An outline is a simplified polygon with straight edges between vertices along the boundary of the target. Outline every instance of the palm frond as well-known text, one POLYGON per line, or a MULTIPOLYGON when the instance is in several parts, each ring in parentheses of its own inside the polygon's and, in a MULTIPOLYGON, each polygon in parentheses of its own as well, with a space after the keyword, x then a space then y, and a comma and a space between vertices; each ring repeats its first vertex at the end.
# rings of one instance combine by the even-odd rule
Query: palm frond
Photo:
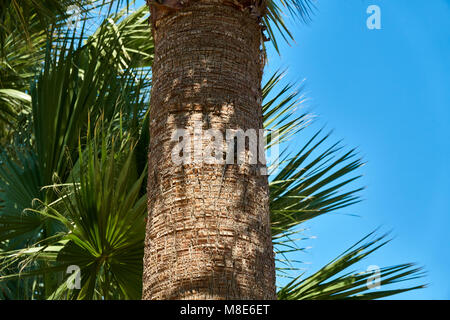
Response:
POLYGON ((26 41, 27 40, 29 45, 31 45, 30 36, 37 28, 40 30, 47 30, 50 25, 55 23, 60 19, 64 19, 67 17, 66 10, 71 6, 76 6, 82 8, 84 0, 46 0, 42 1, 26 0, 2 0, 0 3, 0 47, 3 47, 4 41, 7 35, 14 30, 20 31, 26 41), (36 21, 37 25, 30 27, 29 21, 36 21))
POLYGON ((19 124, 24 117, 27 117, 31 110, 31 98, 29 94, 29 85, 38 69, 43 61, 45 48, 45 33, 36 26, 36 19, 32 19, 29 23, 30 33, 28 41, 22 37, 20 30, 15 29, 3 38, 3 46, 0 51, 0 144, 4 145, 11 141, 12 136, 19 126, 19 124), (27 43, 32 43, 31 48, 27 43))
POLYGON ((66 46, 76 39, 81 43, 84 39, 84 33, 87 21, 96 19, 99 12, 104 6, 108 9, 103 13, 107 18, 101 28, 94 23, 92 25, 99 28, 90 36, 90 47, 103 43, 107 43, 115 49, 102 50, 107 57, 103 64, 114 61, 115 51, 120 53, 122 60, 125 56, 133 66, 147 67, 151 65, 153 58, 153 43, 146 19, 146 9, 145 5, 130 14, 128 1, 105 1, 68 0, 26 1, 8 0, 1 2, 0 19, 0 91, 0 133, 2 137, 0 143, 4 144, 9 141, 22 113, 30 111, 29 99, 20 99, 30 93, 30 84, 35 76, 40 70, 43 64, 47 47, 54 48, 66 46), (80 7, 80 19, 81 29, 70 29, 65 21, 69 14, 66 10, 74 6, 80 7), (126 7, 120 10, 122 3, 126 3, 126 7))
POLYGON ((263 118, 264 128, 267 132, 266 142, 267 141, 266 149, 270 149, 273 145, 280 145, 291 138, 309 125, 313 116, 306 112, 299 112, 303 105, 306 99, 302 93, 304 89, 303 85, 297 86, 290 84, 281 87, 281 81, 286 72, 276 71, 265 83, 262 89, 263 99, 263 118))
POLYGON ((22 266, 20 272, 0 276, 0 281, 9 281, 22 277, 33 277, 41 275, 58 274, 64 277, 53 290, 48 298, 105 299, 118 298, 139 299, 141 292, 142 262, 145 231, 146 196, 141 196, 140 191, 146 170, 139 174, 136 170, 133 143, 131 138, 106 140, 98 126, 92 138, 87 138, 87 148, 83 152, 80 145, 79 164, 71 180, 80 182, 53 186, 60 196, 52 205, 45 205, 43 209, 32 211, 46 218, 55 220, 64 225, 65 229, 58 234, 46 240, 44 245, 35 246, 25 249, 5 252, 0 255, 3 259, 1 272, 7 270, 9 266, 18 264, 22 266), (81 288, 77 291, 67 285, 74 279, 63 273, 71 264, 81 268, 81 288))
MULTIPOLYGON (((103 133, 105 140, 117 133, 120 141, 126 134, 133 136, 136 141, 148 131, 141 129, 148 107, 149 88, 148 69, 130 67, 151 65, 152 57, 144 51, 152 48, 152 44, 145 43, 141 37, 133 38, 132 27, 141 26, 139 32, 143 32, 143 9, 131 13, 132 18, 122 17, 116 26, 113 18, 85 41, 74 33, 58 39, 58 45, 53 46, 53 38, 49 39, 43 64, 44 68, 33 81, 30 92, 32 113, 29 123, 33 128, 33 134, 20 142, 20 148, 7 147, 0 161, 0 247, 4 250, 2 254, 5 259, 1 264, 2 288, 13 288, 12 292, 22 292, 22 297, 34 298, 62 297, 55 293, 56 285, 61 285, 63 273, 62 261, 56 261, 59 252, 63 246, 58 241, 67 229, 66 224, 47 212, 58 212, 53 206, 67 214, 67 210, 62 207, 63 202, 54 188, 47 188, 46 185, 65 185, 79 182, 73 180, 83 167, 79 160, 79 145, 84 150, 87 141, 85 137, 89 126, 89 119, 103 118, 104 128, 103 133), (16 259, 18 254, 27 258, 23 261, 16 259), (22 277, 16 278, 19 270, 22 277), (53 251, 49 253, 49 245, 53 251)), ((145 161, 136 158, 136 153, 144 154, 148 143, 140 142, 132 157, 131 170, 141 173, 145 170, 145 161)), ((110 289, 110 294, 117 294, 130 283, 128 274, 118 280, 116 289, 110 289)), ((138 286, 126 290, 126 297, 137 296, 140 280, 132 282, 138 286)), ((25 97, 18 92, 4 91, 10 96, 25 97)), ((137 180, 139 176, 128 175, 127 184, 137 180)), ((137 189, 140 197, 146 193, 141 183, 137 189)), ((114 265, 114 269, 120 269, 122 265, 114 265)), ((132 251, 122 252, 124 256, 132 251)), ((70 196, 75 191, 67 191, 70 196)), ((122 148, 119 154, 126 152, 122 148)))
POLYGON ((277 31, 287 43, 293 39, 292 33, 289 30, 282 16, 290 16, 295 19, 297 19, 304 23, 308 23, 311 19, 312 15, 316 9, 315 0, 282 0, 278 1, 274 0, 267 0, 267 12, 263 19, 264 25, 266 26, 269 37, 277 52, 279 52, 278 42, 276 38, 277 31))
POLYGON ((153 64, 154 45, 151 32, 148 23, 148 9, 145 4, 132 12, 128 12, 128 7, 124 8, 116 14, 105 20, 89 38, 87 43, 96 43, 100 41, 105 44, 117 43, 117 48, 121 48, 121 53, 127 65, 124 67, 149 67, 153 64))
POLYGON ((25 213, 25 209, 32 207, 33 199, 42 197, 41 187, 42 185, 37 159, 32 153, 26 150, 16 150, 17 159, 11 158, 9 154, 3 152, 0 156, 0 243, 9 240, 3 247, 6 250, 10 250, 25 247, 32 244, 39 239, 43 221, 38 215, 29 212, 25 213))
POLYGON ((381 268, 375 274, 371 271, 366 271, 357 273, 349 269, 368 256, 388 243, 391 240, 386 240, 386 235, 370 239, 375 234, 372 232, 318 271, 303 279, 301 276, 293 280, 278 291, 278 298, 285 300, 301 300, 305 299, 312 300, 343 299, 377 299, 413 290, 424 288, 424 285, 418 285, 395 289, 383 289, 389 285, 396 284, 417 279, 424 276, 422 269, 410 263, 381 268))
MULTIPOLYGON (((306 271, 299 267, 304 262, 294 260, 294 253, 297 260, 301 252, 307 249, 300 244, 309 237, 303 235, 302 223, 313 218, 345 208, 360 201, 359 195, 363 188, 353 186, 361 176, 357 171, 363 164, 353 148, 346 152, 340 142, 329 143, 331 133, 323 134, 321 129, 306 140, 301 140, 306 128, 310 123, 312 116, 302 112, 294 112, 297 108, 301 107, 305 100, 301 94, 302 87, 295 91, 290 83, 280 88, 282 73, 278 72, 268 79, 263 89, 264 101, 263 107, 265 127, 274 129, 269 131, 273 136, 268 139, 268 149, 278 147, 288 140, 302 141, 301 145, 296 145, 297 153, 292 156, 286 155, 275 164, 276 170, 270 170, 275 173, 270 177, 270 204, 273 242, 276 255, 277 275, 278 281, 287 278, 294 279, 278 291, 278 298, 295 300, 304 299, 375 299, 420 288, 422 285, 389 289, 379 291, 370 290, 367 285, 372 276, 370 272, 356 273, 348 269, 389 242, 382 237, 371 240, 367 240, 372 234, 366 237, 313 275, 305 277, 306 271), (276 139, 276 128, 280 128, 282 139, 276 139), (293 278, 292 274, 300 275, 293 278)), ((380 268, 381 286, 398 283, 422 276, 421 269, 411 264, 402 264, 390 267, 380 268)), ((287 148, 281 154, 287 154, 287 148)))
MULTIPOLYGON (((277 238, 301 223, 323 214, 344 208, 360 201, 358 194, 364 188, 360 187, 347 188, 362 176, 354 172, 363 165, 362 160, 358 158, 354 149, 344 151, 339 142, 328 144, 331 134, 323 134, 321 129, 297 148, 297 153, 289 157, 286 147, 279 155, 286 155, 277 161, 270 170, 273 174, 270 178, 270 203, 272 227, 272 235, 277 238)), ((300 139, 300 135, 307 126, 311 123, 312 115, 305 112, 298 112, 306 100, 302 94, 303 86, 295 90, 292 85, 288 84, 279 88, 283 72, 277 72, 269 78, 263 87, 263 98, 264 125, 268 133, 267 146, 269 150, 275 147, 281 148, 286 141, 294 139, 300 139)))

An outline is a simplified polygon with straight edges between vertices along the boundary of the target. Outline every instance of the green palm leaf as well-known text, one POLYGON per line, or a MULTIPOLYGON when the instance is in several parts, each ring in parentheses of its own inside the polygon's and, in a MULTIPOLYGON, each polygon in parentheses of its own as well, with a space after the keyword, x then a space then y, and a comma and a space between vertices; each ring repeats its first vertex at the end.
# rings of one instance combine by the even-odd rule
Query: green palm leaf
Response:
POLYGON ((417 268, 413 263, 403 264, 388 267, 380 268, 378 276, 379 278, 378 282, 379 290, 375 289, 371 280, 375 278, 372 272, 357 272, 347 270, 388 243, 385 236, 377 237, 374 239, 369 239, 374 233, 370 233, 328 264, 318 271, 303 279, 299 277, 293 280, 278 291, 278 298, 285 300, 299 300, 306 299, 310 300, 345 299, 377 299, 408 291, 424 288, 424 285, 411 286, 406 288, 381 290, 385 286, 412 280, 420 278, 424 275, 421 268, 417 268))
MULTIPOLYGON (((306 249, 299 244, 307 238, 300 235, 304 230, 300 228, 302 223, 313 218, 345 208, 360 201, 359 194, 364 188, 352 186, 362 176, 356 172, 364 163, 358 158, 354 149, 345 152, 340 142, 329 144, 330 134, 323 134, 320 130, 298 147, 297 154, 279 159, 277 172, 270 177, 270 204, 273 241, 277 264, 277 278, 282 279, 300 271, 298 266, 302 262, 291 259, 293 254, 299 254, 306 249)), ((350 298, 374 299, 425 287, 421 285, 390 290, 372 291, 366 285, 371 273, 355 273, 348 269, 389 242, 380 237, 363 243, 372 235, 372 233, 316 273, 306 278, 301 275, 295 278, 278 292, 278 298, 295 300, 304 299, 345 299, 350 298)), ((265 129, 270 128, 270 132, 280 129, 279 140, 269 136, 268 150, 295 137, 299 138, 304 133, 303 129, 309 125, 312 116, 302 112, 297 113, 293 111, 302 106, 305 100, 301 93, 302 87, 296 90, 290 84, 277 89, 283 73, 277 72, 264 85, 263 93, 265 100, 263 107, 265 129)), ((423 276, 420 269, 411 264, 380 268, 381 286, 398 283, 423 276)))
MULTIPOLYGON (((141 133, 141 122, 148 107, 148 92, 150 83, 147 79, 148 71, 129 67, 135 60, 141 65, 151 64, 151 56, 140 49, 153 47, 138 39, 122 41, 122 37, 129 36, 127 30, 137 25, 144 25, 142 9, 132 14, 133 18, 126 20, 122 19, 119 25, 120 33, 110 33, 117 28, 112 26, 113 22, 109 22, 107 27, 101 26, 97 32, 87 40, 85 44, 74 44, 78 41, 75 35, 62 38, 61 45, 54 48, 48 46, 44 62, 45 67, 35 80, 31 90, 33 117, 30 121, 34 127, 33 138, 28 137, 21 142, 22 148, 6 151, 0 161, 0 225, 1 233, 0 246, 5 249, 5 256, 13 255, 13 262, 4 262, 2 276, 4 286, 17 288, 18 283, 25 294, 41 290, 25 285, 27 282, 45 284, 46 293, 35 295, 36 298, 50 296, 56 284, 61 283, 61 265, 52 260, 48 261, 48 251, 19 252, 28 257, 24 260, 17 260, 17 254, 14 250, 31 246, 44 247, 59 239, 54 237, 64 231, 64 221, 57 220, 45 210, 49 205, 62 206, 53 188, 41 188, 49 184, 70 182, 81 167, 78 157, 79 137, 86 134, 88 126, 88 118, 103 118, 105 138, 111 137, 116 131, 122 139, 124 130, 138 138, 141 133), (31 280, 14 281, 17 270, 21 270, 21 275, 29 275, 31 280), (49 279, 50 270, 57 272, 59 279, 49 279), (18 264, 25 264, 27 268, 22 268, 18 264), (144 57, 137 60, 133 57, 144 57)), ((140 173, 145 169, 145 161, 137 161, 133 155, 132 167, 140 173)), ((139 284, 141 280, 132 282, 125 276, 118 280, 121 287, 131 283, 139 284)), ((134 287, 127 290, 128 296, 136 295, 139 290, 134 287)), ((142 154, 147 144, 141 143, 138 150, 142 154)), ((138 194, 143 196, 143 187, 138 187, 138 194)), ((115 270, 122 267, 114 265, 115 270)), ((129 254, 128 249, 122 254, 129 254)), ((84 137, 80 143, 86 142, 84 137)), ((146 130, 142 130, 145 136, 146 130)))
MULTIPOLYGON (((364 188, 358 187, 350 189, 346 188, 362 176, 354 172, 364 164, 357 156, 355 150, 343 151, 339 142, 327 146, 330 134, 321 135, 323 130, 319 130, 301 146, 299 146, 297 153, 290 157, 286 155, 275 164, 271 171, 276 173, 270 177, 270 203, 272 227, 272 235, 277 238, 283 233, 288 231, 301 223, 320 215, 344 208, 359 201, 358 193, 364 188)), ((276 72, 266 83, 263 87, 264 105, 263 104, 265 130, 268 130, 268 150, 276 145, 280 146, 294 137, 299 137, 300 132, 311 123, 312 115, 304 112, 298 112, 305 100, 302 94, 302 87, 296 89, 290 84, 278 89, 281 79, 284 73, 276 72), (273 132, 277 132, 276 139, 273 132), (277 89, 274 94, 273 89, 277 89)), ((288 150, 284 149, 280 155, 286 154, 288 150)))
POLYGON ((68 284, 73 278, 67 277, 54 291, 50 298, 102 299, 121 298, 136 299, 140 297, 141 289, 142 266, 146 205, 146 197, 140 194, 141 186, 146 171, 138 175, 134 161, 134 150, 130 139, 109 141, 99 136, 100 128, 93 138, 88 138, 88 147, 84 152, 80 150, 78 170, 73 172, 72 180, 80 182, 53 186, 60 198, 41 209, 33 212, 63 224, 65 228, 58 235, 46 240, 46 245, 3 253, 3 269, 20 261, 22 265, 35 266, 31 269, 25 269, 21 272, 1 277, 3 281, 22 277, 61 273, 73 264, 81 268, 82 284, 80 291, 69 289, 68 284), (41 264, 44 260, 48 264, 41 264))
POLYGON ((266 27, 271 41, 278 53, 279 51, 278 43, 276 39, 276 32, 277 30, 285 41, 293 40, 293 36, 287 27, 283 17, 288 15, 305 23, 309 22, 313 13, 316 8, 313 0, 282 0, 278 1, 270 0, 267 3, 267 12, 263 19, 264 24, 266 27))

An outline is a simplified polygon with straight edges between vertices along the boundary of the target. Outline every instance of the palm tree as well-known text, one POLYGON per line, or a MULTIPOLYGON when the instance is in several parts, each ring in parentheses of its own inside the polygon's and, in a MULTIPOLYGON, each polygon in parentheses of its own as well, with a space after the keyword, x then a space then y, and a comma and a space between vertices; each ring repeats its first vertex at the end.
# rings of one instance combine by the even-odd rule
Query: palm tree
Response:
MULTIPOLYGON (((213 165, 200 162, 192 164, 188 161, 180 166, 172 161, 171 154, 174 145, 172 136, 179 128, 193 128, 199 121, 202 130, 219 130, 225 137, 225 131, 232 129, 262 129, 261 90, 260 86, 263 66, 261 47, 261 29, 256 19, 232 6, 210 1, 194 1, 181 10, 166 14, 163 7, 152 6, 155 53, 152 75, 153 80, 150 134, 148 192, 149 217, 145 245, 143 299, 275 299, 275 270, 270 233, 268 180, 254 168, 250 167, 240 172, 238 165, 213 165)), ((193 139, 194 132, 187 139, 193 139)))
MULTIPOLYGON (((181 165, 172 161, 173 135, 176 130, 197 126, 204 130, 215 130, 224 136, 232 130, 263 130, 263 125, 261 80, 265 64, 264 33, 266 23, 271 20, 280 25, 280 12, 272 1, 147 1, 151 11, 151 18, 155 47, 155 58, 152 71, 153 82, 150 132, 151 140, 149 153, 148 202, 149 217, 145 245, 143 299, 272 299, 276 298, 275 281, 275 268, 270 230, 269 190, 267 176, 261 174, 264 164, 224 164, 193 163, 189 160, 181 165)), ((307 16, 309 1, 293 1, 286 3, 286 8, 299 11, 302 16, 307 16)), ((194 149, 204 142, 195 140, 193 131, 182 139, 194 140, 194 149)), ((227 145, 226 157, 235 151, 227 145)), ((250 151, 248 146, 244 159, 250 159, 250 151)))
MULTIPOLYGON (((144 6, 130 13, 127 9, 106 11, 107 19, 93 24, 94 30, 88 32, 88 19, 74 32, 57 23, 27 34, 20 28, 13 29, 19 34, 6 33, 1 61, 18 61, 8 70, 11 81, 1 83, 9 90, 0 91, 8 124, 7 134, 2 135, 0 162, 0 299, 111 299, 170 298, 244 298, 315 299, 378 298, 422 287, 418 285, 389 289, 389 285, 421 276, 420 269, 410 263, 382 268, 380 273, 383 290, 373 291, 365 285, 372 274, 354 272, 351 267, 388 242, 385 237, 370 234, 318 271, 307 277, 298 274, 298 264, 290 258, 290 254, 304 250, 295 236, 300 233, 303 222, 358 202, 361 188, 353 187, 362 163, 353 150, 343 152, 340 144, 329 144, 331 136, 320 131, 308 138, 304 129, 309 125, 311 116, 294 111, 302 104, 301 87, 290 86, 280 87, 281 73, 275 74, 260 88, 261 64, 250 59, 260 49, 239 54, 250 64, 242 68, 250 73, 248 83, 235 76, 229 86, 221 86, 216 78, 206 78, 213 69, 229 81, 230 77, 218 64, 211 65, 189 51, 172 62, 191 60, 199 64, 186 72, 195 78, 186 79, 180 69, 174 68, 181 78, 173 78, 168 98, 170 108, 162 108, 164 85, 172 72, 164 72, 165 46, 178 50, 159 38, 154 48, 144 6), (284 144, 294 135, 302 135, 304 143, 293 156, 282 151, 278 164, 269 179, 250 170, 239 172, 235 165, 183 165, 177 175, 178 189, 170 196, 160 190, 169 187, 162 178, 163 171, 154 173, 154 167, 166 163, 172 170, 172 164, 161 148, 171 137, 166 129, 192 124, 196 114, 206 129, 208 124, 223 131, 228 128, 268 128, 267 150, 284 144), (180 252, 168 280, 162 277, 168 274, 160 269, 160 280, 147 272, 153 249, 160 249, 161 243, 147 249, 145 268, 143 264, 147 210, 146 183, 151 202, 172 199, 177 202, 173 208, 186 208, 191 205, 204 215, 197 220, 207 225, 198 231, 203 235, 192 240, 205 248, 202 263, 192 275, 204 275, 192 286, 183 282, 189 269, 180 269, 189 257, 180 252), (254 293, 246 293, 247 278, 276 273, 279 280, 287 276, 292 278, 275 293, 273 279, 262 279, 254 293), (250 222, 252 215, 266 216, 267 224, 255 221, 262 228, 232 229, 250 222), (242 126, 243 118, 254 118, 243 110, 242 105, 254 107, 260 118, 242 126), (71 266, 78 266, 81 272, 81 288, 72 286, 77 273, 67 273, 71 266), (213 112, 213 106, 227 96, 234 97, 226 108, 213 112), (230 214, 240 214, 242 220, 230 229, 227 224, 230 214), (257 249, 246 260, 236 248, 247 250, 249 245, 257 249), (261 262, 274 243, 276 269, 271 256, 261 262), (17 49, 22 41, 30 41, 30 46, 21 50, 17 49), (227 276, 232 286, 222 286, 227 276), (153 91, 149 113, 150 85, 153 91), (257 236, 248 240, 247 231, 257 236), (245 201, 235 201, 239 193, 245 201), (229 95, 220 90, 233 89, 229 95), (150 164, 147 157, 150 144, 150 164), (222 117, 229 110, 229 118, 222 117)), ((174 211, 158 224, 153 214, 149 216, 147 237, 168 237, 169 242, 190 232, 186 226, 196 227, 192 221, 177 221, 176 218, 189 218, 174 211)), ((273 26, 283 29, 283 22, 274 14, 279 8, 269 2, 267 14, 263 18, 270 34, 273 26)), ((228 60, 212 49, 212 57, 228 66, 228 60)), ((245 14, 231 7, 223 9, 232 16, 245 14)), ((167 247, 168 257, 184 244, 167 247)), ((197 50, 208 50, 192 39, 197 50)), ((119 2, 107 3, 108 9, 119 2)), ((55 17, 60 23, 66 17, 55 17)), ((166 15, 160 22, 171 20, 166 15)), ((165 218, 163 209, 158 216, 165 218)))

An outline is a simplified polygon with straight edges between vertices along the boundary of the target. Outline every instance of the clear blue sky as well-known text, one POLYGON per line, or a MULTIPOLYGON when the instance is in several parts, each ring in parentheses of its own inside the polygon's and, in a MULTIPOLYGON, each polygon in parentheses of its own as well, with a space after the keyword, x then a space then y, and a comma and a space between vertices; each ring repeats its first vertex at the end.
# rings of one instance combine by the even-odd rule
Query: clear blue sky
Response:
MULTIPOLYGON (((305 78, 309 109, 320 116, 315 125, 335 129, 334 139, 342 139, 350 147, 357 147, 368 164, 359 171, 365 175, 359 183, 368 187, 363 193, 364 201, 340 212, 361 215, 357 217, 341 214, 324 216, 307 223, 309 235, 314 235, 318 238, 307 242, 313 247, 306 253, 299 254, 298 259, 310 262, 309 269, 316 270, 379 225, 385 231, 393 230, 394 241, 359 266, 363 269, 372 264, 384 266, 407 262, 417 262, 426 268, 428 275, 425 281, 431 285, 426 289, 396 296, 405 299, 450 299, 450 76, 450 0, 424 0, 318 0, 317 12, 309 26, 291 24, 296 43, 291 46, 281 45, 281 58, 273 50, 269 50, 270 63, 267 74, 281 67, 289 69, 286 81, 298 81, 305 78), (367 7, 373 4, 381 8, 381 30, 370 30, 366 27, 367 7)), ((302 143, 301 136, 291 144, 302 143)))

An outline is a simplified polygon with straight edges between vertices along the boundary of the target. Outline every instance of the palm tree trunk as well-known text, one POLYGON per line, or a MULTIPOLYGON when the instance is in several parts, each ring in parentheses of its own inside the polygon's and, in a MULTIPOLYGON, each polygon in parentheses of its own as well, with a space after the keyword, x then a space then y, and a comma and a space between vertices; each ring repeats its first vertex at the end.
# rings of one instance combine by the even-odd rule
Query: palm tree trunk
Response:
MULTIPOLYGON (((148 215, 144 260, 143 299, 276 299, 274 257, 271 237, 267 175, 260 175, 261 164, 209 164, 204 162, 175 164, 171 153, 176 142, 171 139, 175 129, 193 129, 199 122, 203 130, 218 129, 225 135, 226 129, 262 129, 261 84, 262 70, 261 27, 256 17, 247 9, 242 10, 221 0, 192 0, 179 10, 167 10, 159 5, 151 5, 155 46, 151 100, 148 195, 148 215)), ((190 137, 194 137, 194 130, 190 130, 190 137)))

